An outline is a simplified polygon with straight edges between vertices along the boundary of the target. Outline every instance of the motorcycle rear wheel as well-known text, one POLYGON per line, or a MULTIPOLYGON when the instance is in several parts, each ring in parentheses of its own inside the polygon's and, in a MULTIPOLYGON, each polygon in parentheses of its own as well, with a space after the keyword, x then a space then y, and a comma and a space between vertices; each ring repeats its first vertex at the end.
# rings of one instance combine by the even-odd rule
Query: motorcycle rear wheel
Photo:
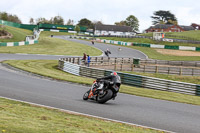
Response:
POLYGON ((106 102, 111 99, 111 98, 113 94, 113 92, 109 89, 107 90, 105 90, 103 95, 98 95, 97 98, 98 103, 102 103, 102 104, 106 102))

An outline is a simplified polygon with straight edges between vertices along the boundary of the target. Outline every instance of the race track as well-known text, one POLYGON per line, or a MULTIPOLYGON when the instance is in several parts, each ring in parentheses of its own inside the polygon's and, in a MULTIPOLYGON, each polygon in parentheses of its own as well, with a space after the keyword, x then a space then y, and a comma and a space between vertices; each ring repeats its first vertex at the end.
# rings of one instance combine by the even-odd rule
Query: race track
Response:
MULTIPOLYGON (((174 132, 187 133, 199 133, 200 129, 200 106, 186 104, 154 99, 141 97, 119 93, 116 100, 112 101, 112 100, 105 104, 99 104, 93 101, 83 101, 82 96, 88 89, 88 87, 70 83, 57 81, 30 75, 9 69, 4 67, 5 66, 0 65, 0 96, 24 101, 35 103, 78 112, 92 115, 116 120, 137 124, 146 126, 170 131, 174 132)), ((37 55, 10 54, 0 54, 0 61, 4 60, 15 59, 53 59, 57 60, 61 57, 67 57, 65 56, 59 56, 37 55)), ((90 42, 85 41, 73 40, 90 45, 90 42)), ((123 56, 131 57, 134 55, 129 55, 130 53, 125 52, 123 56)), ((113 48, 112 55, 118 55, 113 48)), ((146 58, 146 56, 144 55, 137 58, 146 58)), ((122 52, 125 51, 123 46, 122 52)), ((108 44, 102 44, 106 46, 108 44)), ((93 45, 96 46, 97 44, 93 45)))

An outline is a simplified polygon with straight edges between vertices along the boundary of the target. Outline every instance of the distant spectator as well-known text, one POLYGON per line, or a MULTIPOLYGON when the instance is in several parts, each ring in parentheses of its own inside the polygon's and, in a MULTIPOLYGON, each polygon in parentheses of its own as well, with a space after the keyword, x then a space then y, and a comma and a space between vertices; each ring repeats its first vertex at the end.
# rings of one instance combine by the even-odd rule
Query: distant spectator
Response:
POLYGON ((89 67, 91 60, 91 58, 88 54, 87 57, 87 63, 88 67, 89 67))
POLYGON ((94 40, 91 41, 94 46, 94 40))
POLYGON ((86 60, 87 56, 86 53, 83 53, 83 55, 82 59, 81 59, 84 64, 85 66, 86 64, 86 60))

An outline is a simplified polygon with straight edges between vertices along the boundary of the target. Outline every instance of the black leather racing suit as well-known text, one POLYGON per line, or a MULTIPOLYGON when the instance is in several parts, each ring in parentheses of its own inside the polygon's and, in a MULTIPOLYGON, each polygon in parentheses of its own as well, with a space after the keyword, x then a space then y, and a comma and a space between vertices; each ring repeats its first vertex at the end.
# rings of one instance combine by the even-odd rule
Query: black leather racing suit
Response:
POLYGON ((107 88, 109 84, 110 83, 111 83, 112 81, 113 85, 117 85, 119 88, 121 84, 121 80, 120 76, 116 75, 111 75, 109 76, 104 77, 100 78, 97 78, 97 82, 101 80, 104 80, 105 84, 107 84, 107 88))

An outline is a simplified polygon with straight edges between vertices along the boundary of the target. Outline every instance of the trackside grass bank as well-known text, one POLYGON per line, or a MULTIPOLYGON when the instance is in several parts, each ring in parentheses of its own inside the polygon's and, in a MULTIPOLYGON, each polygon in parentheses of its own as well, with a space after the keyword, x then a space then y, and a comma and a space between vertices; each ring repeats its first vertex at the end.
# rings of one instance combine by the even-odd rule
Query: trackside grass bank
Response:
MULTIPOLYGON (((49 77, 59 80, 63 80, 76 83, 88 85, 91 85, 94 79, 84 77, 76 76, 73 75, 62 71, 57 69, 57 67, 58 61, 52 60, 18 60, 20 61, 12 60, 14 61, 10 60, 8 61, 4 61, 4 63, 8 63, 8 64, 13 66, 30 72, 35 73, 49 77), (38 68, 40 68, 40 71, 38 71, 38 68)), ((153 90, 149 89, 139 88, 128 86, 122 85, 120 89, 120 92, 123 93, 140 96, 154 98, 159 99, 172 101, 191 104, 197 105, 200 105, 200 97, 176 93, 170 92, 161 91, 157 90, 153 90)), ((174 80, 174 79, 173 75, 171 78, 170 76, 166 79, 170 79, 174 80)), ((177 77, 175 78, 179 80, 180 81, 182 81, 182 79, 177 77)), ((191 77, 187 77, 188 80, 191 77)), ((193 80, 190 81, 193 82, 193 80)))
POLYGON ((0 132, 3 133, 160 133, 158 132, 163 133, 160 131, 133 126, 128 125, 109 121, 102 120, 95 118, 88 117, 79 115, 71 114, 63 111, 62 113, 61 111, 54 109, 48 109, 43 107, 39 107, 25 103, 13 101, 2 98, 0 98, 0 132))
POLYGON ((29 30, 18 28, 7 26, 3 27, 5 28, 0 28, 0 30, 4 30, 12 34, 14 36, 12 38, 8 39, 0 39, 0 42, 16 42, 25 41, 26 36, 28 35, 32 35, 34 33, 30 30, 29 30))
POLYGON ((40 54, 59 55, 67 55, 82 56, 84 52, 90 55, 96 56, 102 54, 101 51, 93 47, 88 46, 83 44, 72 42, 60 39, 55 38, 51 38, 50 35, 69 35, 69 33, 61 33, 44 31, 40 34, 39 43, 37 44, 29 45, 25 46, 7 47, 0 47, 0 53, 21 53, 36 54, 40 54))

